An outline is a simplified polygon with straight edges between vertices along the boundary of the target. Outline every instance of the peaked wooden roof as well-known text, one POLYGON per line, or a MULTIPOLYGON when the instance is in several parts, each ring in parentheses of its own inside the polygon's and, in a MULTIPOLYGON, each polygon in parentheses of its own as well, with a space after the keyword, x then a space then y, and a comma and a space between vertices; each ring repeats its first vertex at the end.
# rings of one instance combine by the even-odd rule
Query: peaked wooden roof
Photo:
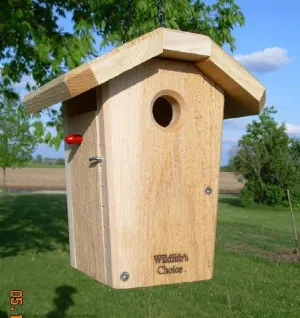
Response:
POLYGON ((203 35, 163 28, 159 28, 136 39, 66 73, 27 95, 24 100, 25 107, 28 112, 36 112, 60 102, 65 101, 99 85, 144 62, 155 57, 162 57, 179 60, 189 61, 221 87, 225 92, 225 105, 224 118, 231 118, 258 114, 265 103, 265 87, 234 59, 208 37, 203 35))

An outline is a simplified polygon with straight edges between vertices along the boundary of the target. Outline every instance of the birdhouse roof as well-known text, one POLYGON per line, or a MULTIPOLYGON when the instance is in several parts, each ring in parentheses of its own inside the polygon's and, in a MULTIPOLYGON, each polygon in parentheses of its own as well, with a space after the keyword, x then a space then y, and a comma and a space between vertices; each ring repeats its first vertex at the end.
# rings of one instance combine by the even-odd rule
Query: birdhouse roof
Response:
POLYGON ((28 112, 36 112, 55 104, 70 99, 106 82, 115 77, 155 57, 161 57, 170 59, 188 61, 194 64, 199 71, 205 74, 223 89, 225 94, 225 101, 224 118, 231 118, 258 114, 265 103, 265 89, 263 85, 232 57, 208 37, 203 35, 163 28, 159 28, 119 47, 107 53, 62 75, 27 95, 24 100, 25 108, 28 112))

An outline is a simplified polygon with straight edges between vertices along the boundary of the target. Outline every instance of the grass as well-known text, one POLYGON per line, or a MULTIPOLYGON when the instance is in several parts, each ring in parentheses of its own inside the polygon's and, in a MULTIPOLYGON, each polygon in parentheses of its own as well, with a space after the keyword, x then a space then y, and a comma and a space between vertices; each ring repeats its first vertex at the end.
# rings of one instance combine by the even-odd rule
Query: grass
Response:
MULTIPOLYGON (((277 208, 262 208, 245 209, 239 206, 238 197, 221 196, 219 205, 214 278, 209 281, 127 290, 114 290, 95 281, 71 267, 69 259, 66 201, 65 195, 10 195, 1 197, 0 203, 1 219, 1 276, 0 317, 10 317, 9 293, 13 289, 21 289, 24 293, 24 305, 14 312, 28 317, 215 317, 300 317, 300 263, 289 263, 292 244, 292 232, 288 210, 277 208)), ((300 212, 295 210, 296 220, 300 227, 300 212)))
POLYGON ((65 165, 58 165, 39 163, 33 163, 33 162, 26 165, 26 168, 65 168, 65 165))

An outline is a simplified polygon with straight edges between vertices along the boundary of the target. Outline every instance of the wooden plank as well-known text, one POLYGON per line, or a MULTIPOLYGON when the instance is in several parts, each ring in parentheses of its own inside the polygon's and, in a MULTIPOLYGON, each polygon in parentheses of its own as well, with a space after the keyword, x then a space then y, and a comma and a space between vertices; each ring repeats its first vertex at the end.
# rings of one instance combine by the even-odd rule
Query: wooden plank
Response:
MULTIPOLYGON (((69 241, 70 254, 71 264, 75 269, 76 267, 76 252, 74 235, 73 216, 72 191, 72 186, 70 174, 70 158, 71 146, 66 143, 64 144, 65 148, 65 169, 66 181, 67 201, 68 219, 69 241)), ((64 126, 64 134, 67 135, 68 133, 68 115, 67 111, 68 111, 66 104, 64 102, 63 106, 64 126)))
POLYGON ((64 80, 66 75, 63 75, 59 77, 41 87, 36 90, 25 96, 24 100, 24 104, 26 111, 30 113, 34 113, 60 102, 70 99, 72 97, 66 84, 64 80))
POLYGON ((202 59, 210 56, 211 48, 211 42, 210 38, 204 35, 187 32, 180 31, 163 28, 163 52, 160 56, 168 58, 189 61, 198 61, 202 59))
POLYGON ((163 51, 162 40, 163 34, 161 29, 158 29, 147 34, 137 39, 125 44, 121 47, 114 50, 110 53, 96 59, 91 62, 91 68, 99 84, 104 83, 113 78, 129 70, 162 53, 163 51))
POLYGON ((76 68, 70 72, 66 73, 65 76, 65 81, 69 91, 72 97, 76 96, 85 92, 97 86, 99 84, 98 83, 92 70, 91 69, 90 63, 88 63, 76 68))
MULTIPOLYGON (((106 279, 104 233, 103 216, 101 206, 101 171, 101 164, 94 164, 89 162, 89 157, 101 155, 99 144, 99 137, 97 133, 97 111, 91 111, 78 115, 72 116, 68 116, 67 120, 68 124, 68 132, 70 133, 83 135, 83 142, 79 145, 71 145, 67 160, 68 170, 68 183, 71 183, 71 189, 68 194, 69 196, 71 190, 71 202, 68 206, 69 210, 69 225, 73 230, 73 243, 71 247, 74 251, 73 254, 75 258, 72 265, 76 268, 101 282, 105 283, 106 279)), ((70 100, 65 103, 66 113, 70 109, 78 107, 79 103, 76 103, 76 98, 70 100)))
POLYGON ((56 103, 67 100, 83 93, 118 76, 123 73, 155 57, 160 56, 170 59, 181 60, 195 62, 196 67, 202 71, 210 78, 226 91, 226 96, 230 97, 225 102, 225 115, 232 117, 256 114, 260 111, 265 102, 265 89, 261 83, 249 73, 235 60, 211 40, 207 36, 163 28, 159 28, 136 39, 102 56, 67 73, 26 96, 24 100, 25 107, 28 112, 36 112, 56 103))
POLYGON ((173 61, 162 59, 153 59, 109 81, 107 90, 109 97, 103 101, 103 112, 105 127, 105 135, 110 237, 112 286, 116 288, 128 288, 202 280, 212 278, 217 208, 221 141, 224 99, 223 92, 211 81, 200 73, 192 63, 173 61), (155 123, 151 114, 151 103, 162 91, 178 100, 181 111, 179 121, 171 128, 161 128, 155 123), (165 263, 159 262, 160 255, 169 255, 176 254, 180 261, 165 263), (157 273, 174 266, 181 269, 181 273, 171 274, 157 273), (119 275, 126 270, 130 275, 128 281, 122 282, 119 275), (212 195, 206 195, 204 189, 208 186, 212 186, 212 195))
POLYGON ((242 116, 258 114, 262 108, 265 102, 265 87, 255 78, 240 64, 230 56, 221 48, 213 42, 211 42, 211 53, 209 58, 201 60, 195 63, 196 67, 207 75, 212 80, 224 89, 226 93, 225 106, 225 118, 241 117, 242 116))
POLYGON ((163 49, 162 45, 163 29, 157 29, 134 40, 125 44, 121 47, 99 57, 90 62, 80 66, 43 86, 36 91, 26 95, 24 101, 25 109, 29 112, 36 112, 52 105, 83 93, 136 66, 162 53, 163 49))
POLYGON ((106 83, 104 85, 97 87, 97 99, 98 113, 96 119, 96 132, 98 137, 99 143, 99 147, 101 155, 104 159, 103 163, 101 164, 99 172, 100 188, 101 212, 103 216, 103 222, 104 234, 102 240, 103 240, 106 277, 106 284, 111 285, 112 283, 111 257, 109 222, 109 209, 108 196, 107 185, 106 164, 107 160, 106 156, 105 137, 105 123, 103 117, 103 108, 102 106, 104 102, 108 97, 108 92, 106 83))

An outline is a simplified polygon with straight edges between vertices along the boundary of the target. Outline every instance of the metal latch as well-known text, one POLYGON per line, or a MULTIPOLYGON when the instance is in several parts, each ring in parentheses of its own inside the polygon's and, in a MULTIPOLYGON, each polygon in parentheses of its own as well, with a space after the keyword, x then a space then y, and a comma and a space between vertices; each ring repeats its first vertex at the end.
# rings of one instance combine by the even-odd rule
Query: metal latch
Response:
POLYGON ((93 162, 100 163, 104 161, 104 158, 100 156, 101 157, 94 156, 96 157, 89 157, 89 162, 93 162))

